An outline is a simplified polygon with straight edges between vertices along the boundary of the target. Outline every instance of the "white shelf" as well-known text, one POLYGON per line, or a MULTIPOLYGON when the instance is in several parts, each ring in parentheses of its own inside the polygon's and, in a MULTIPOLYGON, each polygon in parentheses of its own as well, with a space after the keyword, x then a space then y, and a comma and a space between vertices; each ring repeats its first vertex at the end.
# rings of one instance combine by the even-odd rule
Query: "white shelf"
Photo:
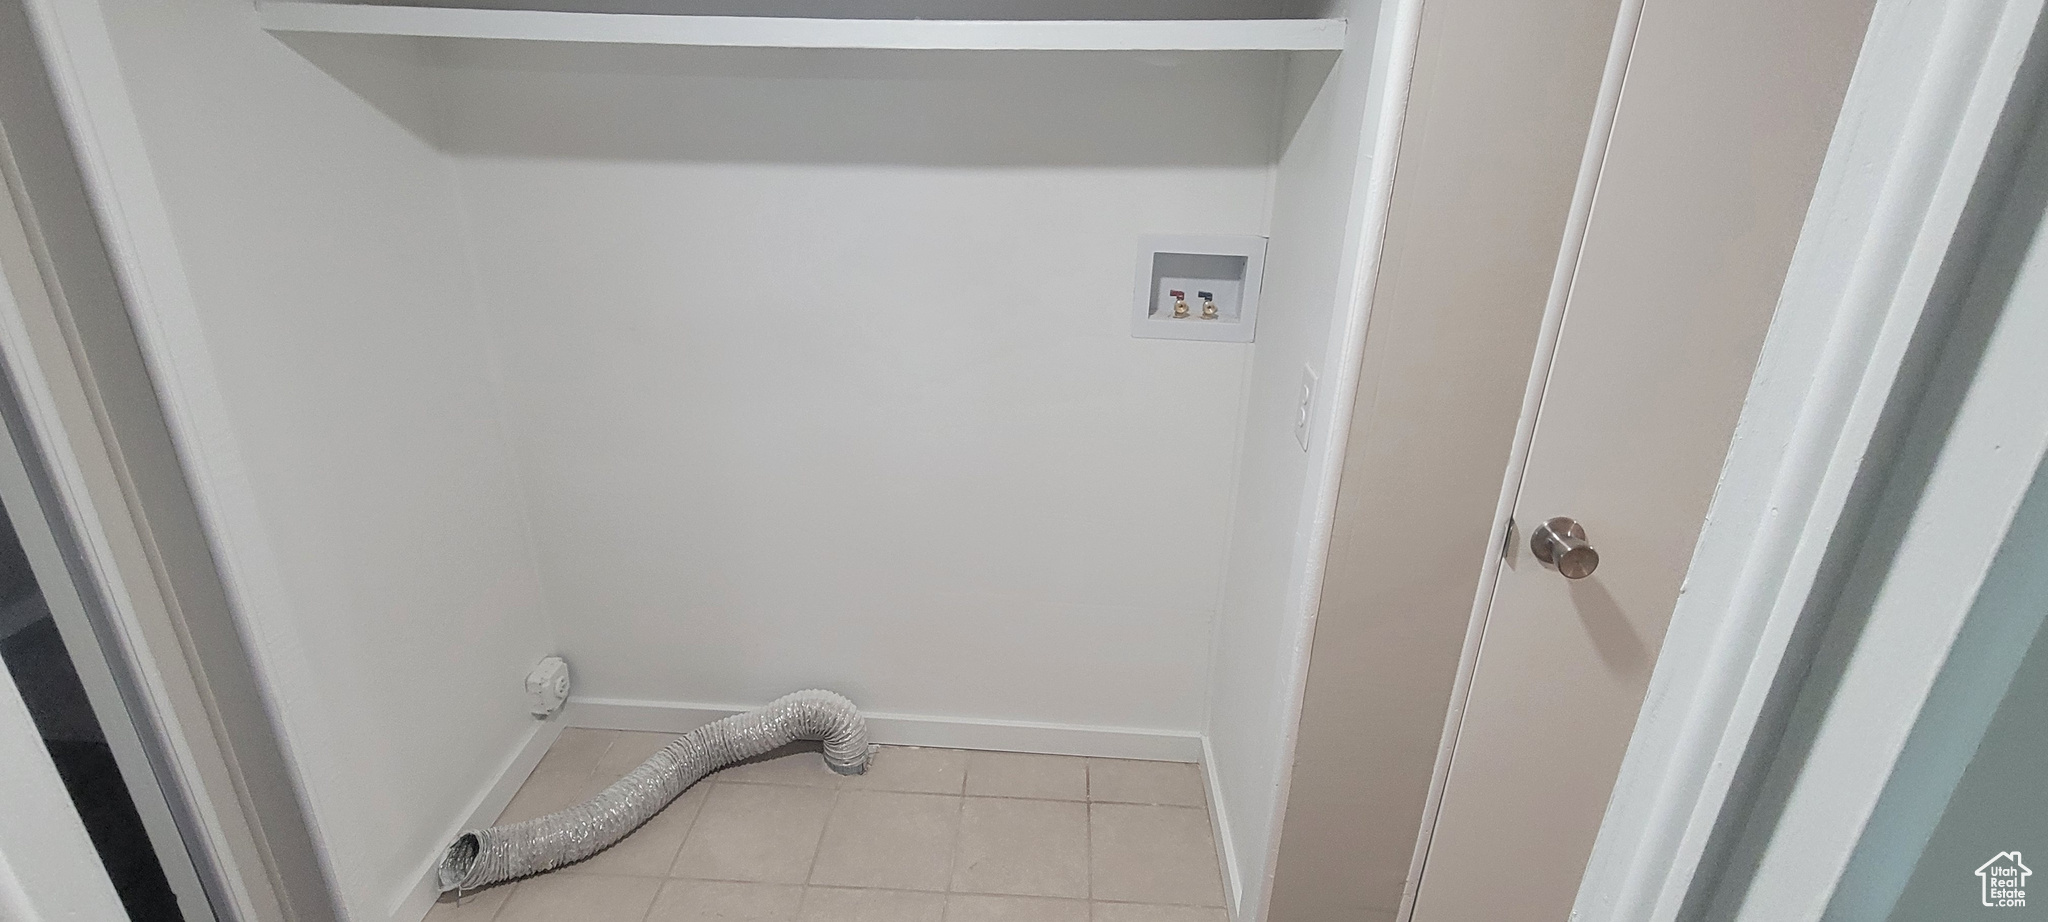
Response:
POLYGON ((1346 26, 1343 19, 1031 20, 844 19, 709 15, 684 15, 431 7, 267 0, 257 5, 262 26, 271 32, 364 34, 527 41, 781 48, 847 48, 921 50, 1049 50, 1102 51, 1341 50, 1346 26))

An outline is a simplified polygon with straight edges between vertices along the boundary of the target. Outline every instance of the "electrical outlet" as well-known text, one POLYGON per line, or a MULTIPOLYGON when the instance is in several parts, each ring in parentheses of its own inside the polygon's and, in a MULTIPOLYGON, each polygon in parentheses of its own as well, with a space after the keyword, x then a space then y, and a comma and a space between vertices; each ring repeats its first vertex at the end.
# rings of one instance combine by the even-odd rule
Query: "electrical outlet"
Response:
POLYGON ((1306 364, 1303 369, 1294 424, 1294 432, 1296 440, 1304 451, 1308 450, 1310 442, 1311 417, 1319 379, 1315 371, 1306 364))

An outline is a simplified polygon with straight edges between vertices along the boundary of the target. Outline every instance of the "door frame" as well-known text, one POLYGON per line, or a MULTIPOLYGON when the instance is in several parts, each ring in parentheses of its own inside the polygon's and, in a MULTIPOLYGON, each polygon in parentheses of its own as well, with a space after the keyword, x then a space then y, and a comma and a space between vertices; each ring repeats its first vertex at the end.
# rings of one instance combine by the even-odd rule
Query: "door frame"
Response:
MULTIPOLYGON (((1775 750, 1812 650, 1816 613, 1829 609, 1870 520, 1902 430, 1928 384, 1928 370, 1954 312, 1956 270, 1975 263, 1978 238, 2016 147, 2007 111, 2034 89, 2025 69, 2043 7, 2040 0, 1879 0, 1722 475, 1574 908, 1577 922, 1674 919, 1703 872, 1713 876, 1717 829, 1741 815, 1754 792, 1759 758, 1775 750)), ((1807 764, 1855 793, 1834 800, 1852 827, 1804 825, 1794 830, 1802 847, 1764 856, 1773 874, 1801 861, 1801 887, 1838 879, 1892 763, 1863 757, 1807 764)), ((1896 679, 1940 664, 1946 644, 1893 650, 1896 679)), ((1961 552, 1981 572, 1997 549, 1996 535, 1961 552)), ((1902 739, 1918 708, 1887 714, 1883 731, 1902 739)), ((2019 500, 1994 489, 1980 500, 2010 510, 2019 500)), ((1538 350, 1531 390, 1548 374, 1548 350, 1538 350)), ((1818 918, 1824 898, 1799 905, 1797 918, 1818 918)), ((1519 467, 1511 464, 1502 502, 1510 502, 1519 467)), ((1491 591, 1481 591, 1474 613, 1482 616, 1491 591)), ((1451 743, 1458 714, 1454 708, 1444 742, 1451 743)), ((1541 394, 1531 393, 1525 427, 1541 394)), ((2021 441, 2048 433, 2013 432, 2021 441)))
MULTIPOLYGON (((0 237, 14 242, 0 249, 0 355, 20 459, 32 475, 73 585, 95 617, 94 629, 146 755, 212 911, 221 922, 328 922, 339 915, 303 806, 193 497, 127 309, 127 298, 145 285, 109 246, 128 215, 102 213, 88 196, 92 166, 78 157, 93 129, 65 116, 78 89, 72 59, 106 36, 74 21, 68 31, 55 28, 48 7, 34 0, 0 0, 0 58, 7 62, 0 95, 0 237)), ((98 12, 88 4, 62 6, 76 17, 98 12)))
POLYGON ((2023 140, 2015 168, 1977 189, 1985 223, 1954 272, 1955 286, 1929 313, 1950 315, 1931 344, 1935 358, 1872 508, 1867 530, 1814 628, 1814 646, 1783 731, 1750 751, 1758 792, 1720 849, 1731 872, 1691 898, 1714 918, 1757 920, 1785 918, 1878 919, 1890 917, 2042 622, 2043 572, 2028 556, 2048 517, 2048 290, 2048 126, 2039 113, 2043 45, 2035 44, 2008 114, 2023 140))

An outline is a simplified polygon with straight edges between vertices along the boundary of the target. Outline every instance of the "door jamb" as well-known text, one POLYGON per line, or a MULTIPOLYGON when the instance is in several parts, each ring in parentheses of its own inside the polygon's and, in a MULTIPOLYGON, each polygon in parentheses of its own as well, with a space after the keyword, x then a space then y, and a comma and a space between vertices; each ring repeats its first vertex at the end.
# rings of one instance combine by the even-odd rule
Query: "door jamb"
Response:
POLYGON ((1709 840, 1744 797, 1746 757, 1782 723, 1807 621, 1841 576, 1843 548, 1854 548, 1890 455, 1887 444, 1914 406, 1946 315, 1945 269, 1982 219, 1971 197, 1981 178, 2002 168, 2000 125, 2042 12, 2042 0, 1983 0, 1948 4, 1879 0, 1744 410, 1575 907, 1577 922, 1674 919, 1708 860, 1709 840))

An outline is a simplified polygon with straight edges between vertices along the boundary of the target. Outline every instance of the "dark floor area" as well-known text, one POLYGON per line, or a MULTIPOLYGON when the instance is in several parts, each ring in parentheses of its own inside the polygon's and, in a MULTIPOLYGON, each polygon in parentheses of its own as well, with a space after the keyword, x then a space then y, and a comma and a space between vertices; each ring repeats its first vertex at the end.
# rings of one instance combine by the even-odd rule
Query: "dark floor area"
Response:
POLYGON ((0 638, 0 658, 22 696, 132 922, 183 922, 181 913, 106 739, 94 714, 55 621, 44 606, 13 530, 0 523, 0 607, 13 615, 0 638))

